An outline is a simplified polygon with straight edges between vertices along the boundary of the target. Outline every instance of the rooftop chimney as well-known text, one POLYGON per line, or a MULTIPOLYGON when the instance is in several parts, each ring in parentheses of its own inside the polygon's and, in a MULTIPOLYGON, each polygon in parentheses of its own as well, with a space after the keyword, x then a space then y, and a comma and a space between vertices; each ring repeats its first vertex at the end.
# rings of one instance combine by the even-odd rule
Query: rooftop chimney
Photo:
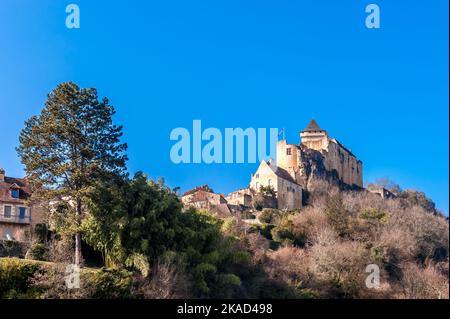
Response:
POLYGON ((0 182, 4 182, 5 178, 5 170, 2 168, 0 168, 0 182))

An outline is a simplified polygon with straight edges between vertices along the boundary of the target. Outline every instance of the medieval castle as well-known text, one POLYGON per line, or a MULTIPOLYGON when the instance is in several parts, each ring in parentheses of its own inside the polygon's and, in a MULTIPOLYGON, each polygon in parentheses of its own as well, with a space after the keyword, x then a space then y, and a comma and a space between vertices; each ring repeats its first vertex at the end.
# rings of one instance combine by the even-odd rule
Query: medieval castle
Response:
POLYGON ((221 213, 238 206, 250 207, 254 196, 262 187, 271 186, 276 192, 278 208, 290 210, 302 207, 304 190, 308 189, 311 182, 315 179, 321 179, 338 185, 343 188, 350 188, 363 189, 363 168, 362 163, 353 153, 334 138, 330 138, 327 132, 321 128, 313 119, 305 129, 300 132, 300 144, 288 144, 285 139, 278 141, 277 146, 277 160, 262 161, 255 173, 251 177, 248 187, 233 192, 225 197, 221 195, 213 196, 208 186, 202 186, 187 192, 181 197, 185 206, 193 206, 208 209, 212 207, 220 207, 221 213))
MULTIPOLYGON (((297 144, 290 144, 284 139, 277 141, 277 160, 262 161, 255 173, 251 175, 248 187, 231 192, 228 196, 215 193, 206 185, 195 188, 183 194, 181 200, 186 208, 191 207, 213 211, 221 215, 225 215, 237 212, 243 212, 254 207, 255 199, 262 187, 274 189, 276 196, 275 202, 277 209, 290 210, 301 208, 304 204, 304 195, 311 190, 315 180, 323 180, 345 189, 363 189, 363 171, 362 162, 355 157, 352 152, 335 139, 330 137, 326 131, 319 126, 313 119, 306 128, 300 132, 301 143, 297 144)), ((28 207, 26 200, 29 196, 31 191, 25 179, 14 178, 5 176, 5 171, 0 168, 0 239, 13 239, 21 241, 26 241, 33 228, 38 224, 43 222, 43 216, 39 207, 28 207)), ((384 189, 370 189, 369 191, 377 193, 384 198, 389 198, 395 195, 384 189)))

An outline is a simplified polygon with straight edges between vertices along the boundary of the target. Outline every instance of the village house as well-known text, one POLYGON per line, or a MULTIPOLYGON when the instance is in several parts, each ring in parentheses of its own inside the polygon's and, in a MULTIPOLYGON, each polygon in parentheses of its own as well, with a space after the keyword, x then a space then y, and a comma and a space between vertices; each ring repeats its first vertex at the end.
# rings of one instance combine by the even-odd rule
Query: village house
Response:
POLYGON ((7 240, 14 240, 22 242, 26 242, 31 239, 33 231, 37 224, 43 223, 43 217, 42 212, 38 207, 30 206, 26 202, 31 194, 31 190, 25 179, 20 178, 6 177, 4 169, 0 168, 0 239, 7 240))
POLYGON ((262 161, 256 172, 252 174, 249 188, 255 193, 259 191, 262 186, 266 187, 269 186, 275 190, 277 199, 277 205, 278 209, 283 209, 290 210, 302 207, 302 187, 296 183, 296 182, 287 171, 280 167, 272 165, 272 161, 262 161))
POLYGON ((216 212, 221 215, 227 215, 231 213, 227 204, 227 202, 223 195, 214 193, 211 188, 207 185, 202 185, 186 192, 182 195, 181 200, 185 208, 190 208, 190 207, 198 209, 211 211, 216 212))
POLYGON ((226 199, 228 204, 233 205, 241 205, 246 207, 250 207, 252 204, 252 199, 253 193, 250 189, 246 188, 242 189, 240 189, 230 193, 225 197, 226 199))

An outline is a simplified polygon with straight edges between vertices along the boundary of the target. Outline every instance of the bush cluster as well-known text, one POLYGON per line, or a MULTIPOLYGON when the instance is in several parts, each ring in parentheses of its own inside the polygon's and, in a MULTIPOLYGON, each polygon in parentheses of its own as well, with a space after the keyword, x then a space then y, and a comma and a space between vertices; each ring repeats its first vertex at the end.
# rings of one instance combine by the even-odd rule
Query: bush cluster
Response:
MULTIPOLYGON (((323 194, 312 194, 313 202, 294 214, 281 215, 271 230, 272 238, 280 244, 280 249, 266 253, 268 258, 264 263, 265 270, 273 278, 293 288, 297 297, 349 298, 448 298, 449 225, 447 220, 435 211, 434 204, 428 203, 422 195, 413 195, 409 190, 407 194, 391 200, 385 200, 376 195, 364 192, 338 192, 323 194), (366 273, 366 265, 377 264, 381 271, 380 285, 379 289, 370 289, 365 285, 366 273)), ((267 217, 273 214, 263 214, 264 221, 273 221, 267 217)))

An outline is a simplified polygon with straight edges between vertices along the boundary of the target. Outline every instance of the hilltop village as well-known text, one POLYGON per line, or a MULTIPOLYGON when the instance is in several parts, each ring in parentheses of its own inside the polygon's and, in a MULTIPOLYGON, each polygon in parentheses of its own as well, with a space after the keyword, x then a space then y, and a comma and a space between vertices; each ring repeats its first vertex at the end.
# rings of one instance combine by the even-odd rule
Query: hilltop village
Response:
MULTIPOLYGON (((313 118, 308 126, 300 132, 300 144, 290 144, 284 139, 277 142, 277 160, 262 161, 257 170, 252 175, 247 187, 234 191, 227 195, 214 193, 208 185, 199 186, 182 194, 182 202, 186 208, 192 207, 214 211, 220 214, 225 214, 237 211, 243 211, 254 206, 256 197, 261 190, 273 190, 276 197, 275 207, 282 210, 292 210, 301 208, 304 204, 304 196, 315 180, 324 180, 343 189, 363 190, 363 163, 352 152, 336 139, 330 137, 326 130, 322 129, 313 118)), ((384 197, 392 197, 395 195, 384 189, 373 189, 367 190, 377 193, 384 197)))
MULTIPOLYGON (((26 178, 16 178, 0 167, 0 298, 36 299, 97 298, 117 299, 166 298, 182 299, 247 298, 251 299, 298 298, 448 298, 448 220, 436 209, 435 204, 420 191, 402 189, 396 183, 381 180, 364 188, 363 165, 352 151, 330 135, 313 120, 300 132, 298 144, 275 139, 274 159, 262 161, 250 177, 247 185, 227 195, 215 193, 207 184, 182 194, 160 181, 151 180, 140 170, 130 177, 126 165, 126 144, 121 141, 121 127, 113 124, 114 107, 104 99, 100 103, 95 89, 81 89, 72 81, 60 85, 51 93, 40 115, 31 117, 21 132, 17 152, 27 172, 26 178), (378 267, 383 279, 382 285, 368 285, 367 265, 378 267)), ((182 312, 193 312, 184 306, 182 312)))

